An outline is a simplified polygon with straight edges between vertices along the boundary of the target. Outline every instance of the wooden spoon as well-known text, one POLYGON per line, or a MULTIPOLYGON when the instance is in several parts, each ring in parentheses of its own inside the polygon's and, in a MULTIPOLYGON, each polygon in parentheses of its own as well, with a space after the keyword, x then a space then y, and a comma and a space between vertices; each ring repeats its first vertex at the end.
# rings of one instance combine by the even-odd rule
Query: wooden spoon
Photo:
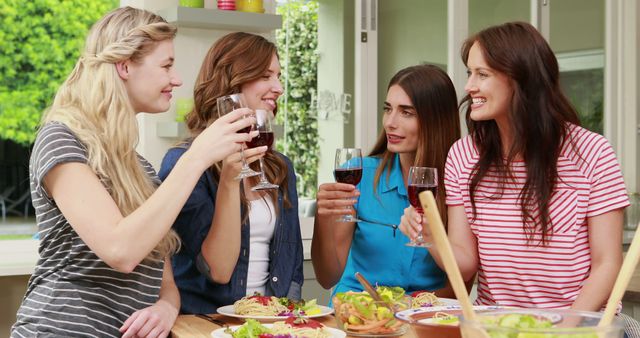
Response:
POLYGON ((640 257, 640 231, 636 231, 634 237, 628 250, 610 295, 603 315, 597 327, 602 327, 610 325, 613 319, 619 303, 621 300, 631 279, 640 257))
POLYGON ((372 297, 375 301, 378 301, 383 302, 383 300, 376 290, 373 287, 363 275, 356 271, 355 276, 364 288, 372 297))
MULTIPOLYGON (((447 275, 453 289, 455 295, 460 304, 465 319, 473 321, 478 321, 465 285, 451 247, 433 195, 431 191, 425 190, 418 195, 423 208, 425 217, 426 217, 431 234, 442 260, 447 275)), ((478 333, 481 333, 481 337, 489 338, 488 334, 483 330, 479 329, 478 333)))
POLYGON ((402 306, 391 301, 384 301, 376 290, 368 281, 363 275, 356 271, 355 275, 358 280, 364 288, 372 297, 376 301, 387 304, 388 306, 394 313, 406 309, 402 307, 402 306))

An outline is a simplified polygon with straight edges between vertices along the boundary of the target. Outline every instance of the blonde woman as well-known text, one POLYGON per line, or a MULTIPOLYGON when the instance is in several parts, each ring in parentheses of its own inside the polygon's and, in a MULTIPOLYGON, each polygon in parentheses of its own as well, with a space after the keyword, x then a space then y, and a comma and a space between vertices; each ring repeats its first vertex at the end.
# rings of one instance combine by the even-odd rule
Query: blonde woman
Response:
POLYGON ((175 28, 158 16, 146 11, 126 7, 114 10, 95 24, 87 37, 85 49, 72 72, 57 93, 52 107, 46 112, 34 146, 30 163, 31 190, 41 240, 39 250, 40 258, 31 279, 11 333, 12 337, 56 336, 69 337, 166 337, 178 313, 180 303, 170 264, 164 263, 179 245, 178 237, 169 229, 201 173, 212 164, 240 150, 239 142, 250 140, 249 134, 237 134, 236 131, 253 123, 254 119, 239 119, 246 111, 239 110, 217 121, 201 133, 161 186, 151 165, 135 152, 137 134, 136 113, 159 113, 169 109, 172 89, 182 84, 173 67, 175 28))

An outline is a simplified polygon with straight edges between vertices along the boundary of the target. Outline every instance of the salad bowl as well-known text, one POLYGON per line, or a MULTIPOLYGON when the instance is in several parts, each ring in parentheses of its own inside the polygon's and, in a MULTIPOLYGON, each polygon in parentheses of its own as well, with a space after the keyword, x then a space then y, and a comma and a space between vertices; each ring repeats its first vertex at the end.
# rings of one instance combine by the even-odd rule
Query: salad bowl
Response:
POLYGON ((597 312, 578 311, 565 309, 502 309, 478 313, 475 320, 466 320, 463 315, 460 319, 460 326, 463 338, 474 338, 484 335, 493 338, 515 338, 528 337, 535 338, 539 337, 548 338, 623 338, 623 327, 622 320, 615 318, 610 325, 598 326, 603 313, 597 312))

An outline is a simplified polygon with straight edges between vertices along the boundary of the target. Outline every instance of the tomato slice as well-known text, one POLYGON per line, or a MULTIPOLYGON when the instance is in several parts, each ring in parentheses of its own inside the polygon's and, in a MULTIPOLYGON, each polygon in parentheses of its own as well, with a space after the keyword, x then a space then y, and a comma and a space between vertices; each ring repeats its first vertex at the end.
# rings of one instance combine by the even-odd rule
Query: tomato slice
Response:
POLYGON ((269 305, 270 300, 271 302, 271 297, 267 296, 252 296, 248 298, 251 299, 252 299, 261 304, 265 306, 269 305))
POLYGON ((423 290, 419 290, 417 291, 416 291, 412 293, 411 292, 411 297, 416 297, 421 294, 429 291, 423 290))
POLYGON ((323 324, 319 322, 312 319, 301 318, 297 318, 293 316, 289 316, 285 321, 285 323, 286 323, 293 327, 298 328, 302 328, 307 327, 312 329, 321 328, 323 327, 323 324))

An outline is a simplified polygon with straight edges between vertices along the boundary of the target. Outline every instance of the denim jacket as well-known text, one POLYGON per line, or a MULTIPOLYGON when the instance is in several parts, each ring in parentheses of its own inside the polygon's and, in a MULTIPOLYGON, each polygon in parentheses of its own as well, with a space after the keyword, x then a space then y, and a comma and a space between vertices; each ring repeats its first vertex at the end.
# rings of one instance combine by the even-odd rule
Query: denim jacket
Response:
MULTIPOLYGON (((229 283, 225 284, 217 284, 210 279, 207 265, 201 255, 201 246, 209 231, 215 208, 216 195, 218 184, 208 169, 199 179, 194 189, 174 223, 173 228, 178 234, 182 242, 181 250, 172 257, 172 265, 176 284, 181 295, 181 313, 215 313, 218 307, 232 304, 237 300, 246 295, 246 286, 249 260, 250 226, 248 218, 242 225, 240 254, 229 283)), ((288 188, 286 192, 293 207, 284 209, 281 187, 279 191, 278 198, 279 213, 269 251, 269 275, 266 287, 266 294, 281 297, 300 299, 303 280, 303 249, 298 214, 298 203, 295 174, 291 161, 285 156, 280 154, 286 161, 288 168, 288 188)), ((186 149, 182 148, 171 148, 163 159, 159 175, 162 180, 166 178, 186 149)), ((241 219, 245 218, 243 209, 241 219)))

